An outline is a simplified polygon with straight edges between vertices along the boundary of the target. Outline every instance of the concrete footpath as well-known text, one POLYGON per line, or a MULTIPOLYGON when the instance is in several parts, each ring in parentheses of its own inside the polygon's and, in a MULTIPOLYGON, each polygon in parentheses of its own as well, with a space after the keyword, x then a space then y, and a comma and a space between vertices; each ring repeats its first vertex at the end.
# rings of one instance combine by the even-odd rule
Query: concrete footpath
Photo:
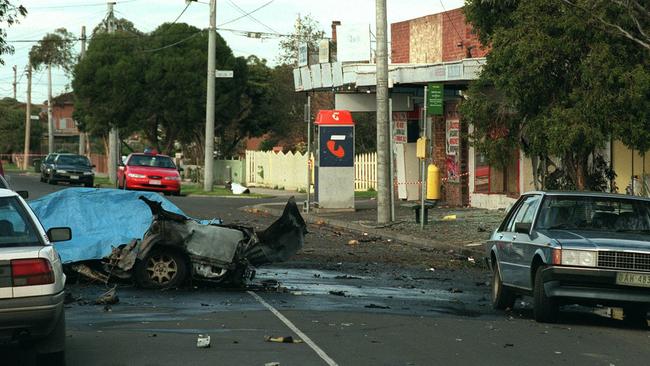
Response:
MULTIPOLYGON (((356 203, 356 210, 352 212, 316 212, 312 209, 311 213, 302 212, 305 222, 316 225, 325 225, 335 228, 351 231, 360 235, 359 241, 373 240, 379 237, 419 247, 425 247, 443 249, 452 249, 456 251, 477 253, 482 252, 482 245, 492 232, 500 223, 505 215, 504 210, 490 210, 470 208, 460 208, 438 207, 429 209, 429 220, 424 229, 420 229, 420 224, 415 222, 415 214, 413 209, 398 202, 395 211, 395 222, 385 225, 377 225, 377 210, 376 199, 358 199, 356 203)), ((241 208, 250 212, 264 212, 273 216, 280 216, 285 203, 265 203, 241 208)), ((300 207, 302 203, 301 199, 297 199, 300 207)))

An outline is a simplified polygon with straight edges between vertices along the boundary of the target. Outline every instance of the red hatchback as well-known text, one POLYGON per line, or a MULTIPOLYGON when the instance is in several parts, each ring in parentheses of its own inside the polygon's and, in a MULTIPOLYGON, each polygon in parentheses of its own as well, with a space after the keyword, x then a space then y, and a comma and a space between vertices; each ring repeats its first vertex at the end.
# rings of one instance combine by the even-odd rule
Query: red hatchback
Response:
POLYGON ((157 154, 139 153, 129 154, 124 164, 118 167, 117 178, 117 187, 122 189, 131 190, 142 190, 162 192, 166 194, 180 195, 181 189, 181 180, 179 172, 173 161, 169 156, 157 154))

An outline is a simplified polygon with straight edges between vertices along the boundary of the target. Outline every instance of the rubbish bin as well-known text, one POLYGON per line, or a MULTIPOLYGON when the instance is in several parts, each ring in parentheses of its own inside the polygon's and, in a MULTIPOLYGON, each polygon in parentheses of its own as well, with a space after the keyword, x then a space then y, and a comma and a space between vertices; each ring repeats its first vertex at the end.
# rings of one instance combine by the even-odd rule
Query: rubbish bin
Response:
POLYGON ((40 173, 41 163, 41 159, 34 159, 32 163, 34 168, 34 171, 38 173, 40 173))

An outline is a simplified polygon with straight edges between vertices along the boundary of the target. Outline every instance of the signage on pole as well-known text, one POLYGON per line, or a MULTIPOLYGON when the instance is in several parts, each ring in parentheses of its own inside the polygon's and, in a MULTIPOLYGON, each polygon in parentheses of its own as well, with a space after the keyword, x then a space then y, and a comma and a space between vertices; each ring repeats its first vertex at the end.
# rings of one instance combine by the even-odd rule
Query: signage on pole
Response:
POLYGON ((443 84, 437 83, 429 83, 426 97, 427 111, 427 115, 431 116, 436 115, 443 115, 443 84))
POLYGON ((308 47, 307 43, 301 43, 298 47, 298 66, 300 67, 309 65, 308 64, 308 47))
POLYGON ((234 74, 235 73, 231 70, 215 70, 215 77, 218 78, 233 78, 234 74))

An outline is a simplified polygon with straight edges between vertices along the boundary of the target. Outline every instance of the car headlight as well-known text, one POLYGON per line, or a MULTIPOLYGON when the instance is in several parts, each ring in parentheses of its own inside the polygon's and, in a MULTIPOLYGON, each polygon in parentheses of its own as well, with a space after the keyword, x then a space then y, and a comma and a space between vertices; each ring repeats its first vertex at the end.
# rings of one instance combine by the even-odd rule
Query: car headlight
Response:
POLYGON ((131 178, 146 178, 146 176, 141 174, 129 173, 126 175, 131 178))
POLYGON ((576 266, 595 267, 597 260, 597 252, 593 251, 577 250, 569 250, 563 249, 561 252, 561 264, 563 265, 576 266))
POLYGON ((171 177, 166 177, 163 179, 167 180, 176 181, 180 181, 180 177, 174 176, 169 176, 171 177))
POLYGON ((61 170, 57 169, 56 172, 57 173, 61 174, 65 174, 68 172, 65 170, 61 170))

